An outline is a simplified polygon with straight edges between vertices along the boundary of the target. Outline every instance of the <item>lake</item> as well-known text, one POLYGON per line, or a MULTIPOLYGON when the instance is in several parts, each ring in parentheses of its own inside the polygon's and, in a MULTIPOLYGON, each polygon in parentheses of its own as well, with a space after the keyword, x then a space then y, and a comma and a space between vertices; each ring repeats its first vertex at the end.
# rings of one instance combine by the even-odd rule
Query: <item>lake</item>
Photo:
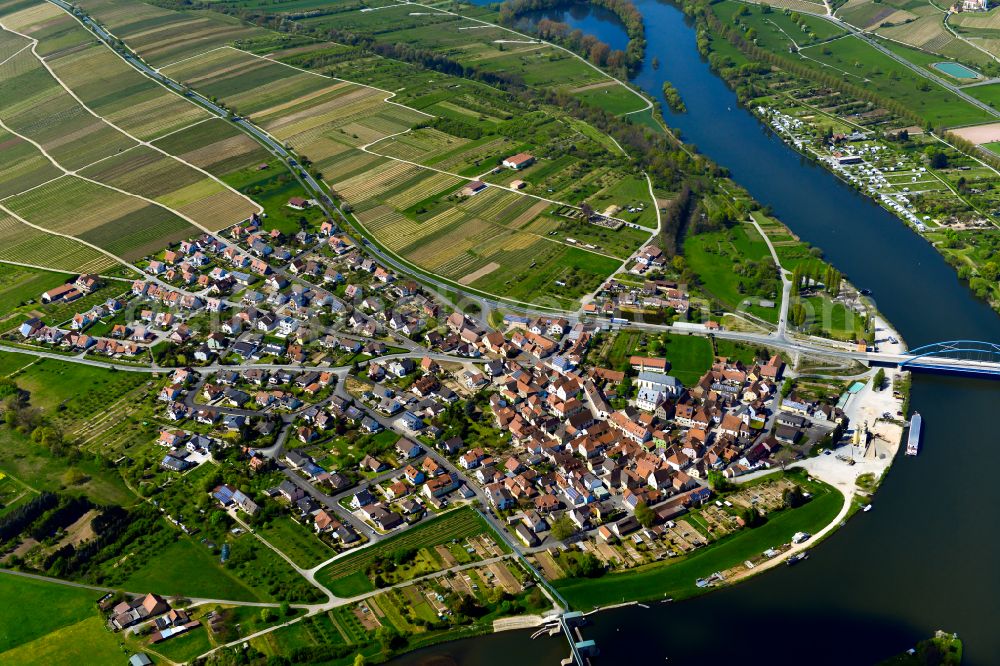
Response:
MULTIPOLYGON (((940 628, 956 632, 965 640, 966 664, 994 664, 1000 662, 1000 543, 992 510, 1000 505, 1000 486, 994 478, 993 464, 1000 440, 991 418, 1000 401, 1000 383, 916 374, 911 405, 924 416, 923 446, 917 458, 899 457, 873 502, 873 511, 858 515, 815 550, 803 565, 768 572, 745 583, 684 602, 600 613, 584 631, 602 650, 597 664, 870 664, 906 649, 940 628)), ((872 289, 879 308, 912 346, 953 339, 1000 341, 1000 317, 974 296, 933 248, 896 218, 790 148, 746 110, 697 52, 694 32, 679 9, 655 0, 636 1, 646 20, 646 62, 633 81, 662 102, 662 82, 670 80, 686 102, 688 114, 665 113, 668 124, 681 130, 683 138, 717 162, 802 238, 816 246, 859 287, 872 289), (648 64, 658 56, 659 70, 648 64)), ((563 638, 528 640, 528 632, 512 632, 441 645, 400 657, 393 664, 493 666, 555 664, 569 653, 563 638)), ((598 20, 591 32, 606 42, 622 26, 598 20)))

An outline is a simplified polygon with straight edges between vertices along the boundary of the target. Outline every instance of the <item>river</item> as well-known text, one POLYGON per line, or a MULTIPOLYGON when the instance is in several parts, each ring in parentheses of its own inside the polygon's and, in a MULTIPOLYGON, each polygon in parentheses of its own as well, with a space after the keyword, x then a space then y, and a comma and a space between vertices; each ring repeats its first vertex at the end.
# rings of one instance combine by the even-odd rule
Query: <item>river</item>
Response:
MULTIPOLYGON (((899 457, 874 499, 873 511, 859 515, 812 552, 809 560, 798 567, 779 569, 696 599, 644 609, 635 607, 597 614, 583 633, 596 641, 601 652, 596 664, 871 664, 906 649, 939 629, 957 632, 965 643, 966 665, 1000 664, 1000 537, 992 511, 1000 507, 1000 489, 993 466, 1000 436, 991 411, 1000 407, 1000 383, 915 374, 910 405, 924 416, 923 448, 918 458, 899 457)), ((719 164, 802 238, 814 245, 856 285, 873 290, 879 308, 902 334, 911 348, 931 342, 960 339, 1000 341, 1000 317, 975 297, 931 246, 893 216, 793 150, 745 110, 697 52, 694 31, 677 8, 657 0, 637 0, 647 28, 646 62, 633 81, 662 101, 662 82, 670 79, 686 103, 687 114, 666 113, 667 123, 719 164), (658 56, 659 70, 648 64, 658 56)), ((569 652, 563 638, 529 640, 526 632, 512 632, 440 645, 404 656, 393 664, 496 666, 515 664, 555 664, 569 652)), ((588 16, 587 30, 609 43, 624 30, 613 18, 588 16)), ((577 8, 554 18, 577 26, 586 11, 577 8)))

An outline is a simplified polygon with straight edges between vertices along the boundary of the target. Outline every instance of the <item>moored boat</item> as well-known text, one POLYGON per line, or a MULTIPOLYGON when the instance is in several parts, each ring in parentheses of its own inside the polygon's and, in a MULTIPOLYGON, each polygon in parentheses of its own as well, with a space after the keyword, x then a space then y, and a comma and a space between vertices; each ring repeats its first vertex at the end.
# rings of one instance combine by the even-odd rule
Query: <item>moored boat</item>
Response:
POLYGON ((914 412, 910 422, 906 452, 907 455, 915 456, 919 453, 922 422, 922 418, 919 412, 914 412))

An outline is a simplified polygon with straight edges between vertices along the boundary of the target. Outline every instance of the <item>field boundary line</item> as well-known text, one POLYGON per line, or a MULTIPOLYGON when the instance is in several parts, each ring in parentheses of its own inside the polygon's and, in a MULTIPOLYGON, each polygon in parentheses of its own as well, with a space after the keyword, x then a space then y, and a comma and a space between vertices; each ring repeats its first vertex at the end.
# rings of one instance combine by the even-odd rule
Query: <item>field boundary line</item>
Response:
POLYGON ((152 67, 155 71, 159 72, 163 69, 203 56, 213 52, 227 48, 230 48, 229 45, 222 45, 191 56, 186 57, 176 61, 157 67, 152 67))
MULTIPOLYGON (((184 127, 177 129, 151 140, 151 143, 162 140, 162 139, 187 130, 193 127, 209 121, 219 119, 215 116, 210 115, 210 116, 194 122, 184 127)), ((179 159, 176 155, 175 158, 179 159)))
POLYGON ((82 171, 109 159, 122 155, 132 150, 142 146, 138 145, 133 146, 114 154, 101 158, 79 168, 74 170, 66 170, 66 175, 77 175, 79 171, 82 171))
MULTIPOLYGON (((143 141, 96 113, 76 95, 68 85, 60 79, 46 61, 37 54, 36 48, 38 44, 38 40, 8 28, 0 21, 0 28, 19 35, 32 41, 31 50, 36 59, 41 63, 57 83, 84 109, 91 115, 130 139, 186 166, 197 171, 249 203, 260 214, 264 212, 263 207, 219 179, 215 176, 201 168, 163 150, 148 141, 143 141)), ((57 5, 51 2, 64 13, 71 16, 86 29, 86 26, 75 16, 67 12, 57 5)), ((101 47, 118 55, 102 41, 101 47)), ((198 224, 194 225, 209 233, 214 233, 198 224)), ((184 217, 177 211, 167 208, 179 216, 184 217)))
POLYGON ((32 46, 30 44, 26 44, 26 45, 0 62, 0 66, 2 66, 25 50, 32 46))
MULTIPOLYGON (((381 100, 385 103, 392 104, 416 113, 432 118, 436 118, 437 116, 391 100, 397 93, 370 85, 305 69, 269 57, 256 54, 228 45, 220 48, 228 48, 250 56, 287 67, 297 71, 326 79, 363 87, 387 94, 389 96, 381 100)), ((335 44, 337 42, 328 42, 335 44)))
POLYGON ((69 175, 69 171, 63 170, 63 173, 56 177, 43 182, 20 192, 15 193, 2 198, 0 198, 0 203, 12 198, 23 195, 56 181, 69 175))

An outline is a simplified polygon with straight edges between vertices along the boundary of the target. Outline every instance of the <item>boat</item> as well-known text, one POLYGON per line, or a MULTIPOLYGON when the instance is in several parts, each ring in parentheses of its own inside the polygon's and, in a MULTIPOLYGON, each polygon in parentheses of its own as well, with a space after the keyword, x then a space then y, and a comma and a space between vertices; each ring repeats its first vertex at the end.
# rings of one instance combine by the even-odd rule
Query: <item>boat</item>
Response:
POLYGON ((872 506, 871 504, 867 504, 863 509, 863 512, 867 512, 871 510, 872 506))
POLYGON ((787 565, 790 566, 794 565, 808 558, 808 551, 803 551, 800 553, 796 553, 789 557, 787 561, 787 565))
POLYGON ((906 454, 913 456, 918 454, 920 446, 920 442, 922 422, 922 418, 918 411, 914 413, 910 421, 906 454))

